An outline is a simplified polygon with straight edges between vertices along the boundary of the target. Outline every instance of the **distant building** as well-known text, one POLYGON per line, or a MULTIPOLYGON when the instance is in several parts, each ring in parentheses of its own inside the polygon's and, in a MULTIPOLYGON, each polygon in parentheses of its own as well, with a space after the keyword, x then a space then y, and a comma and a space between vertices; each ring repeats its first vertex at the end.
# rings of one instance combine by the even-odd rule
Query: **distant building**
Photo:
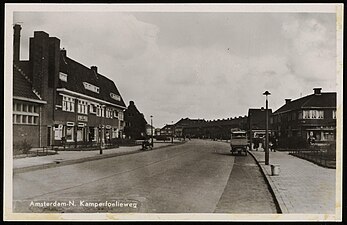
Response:
POLYGON ((137 108, 134 103, 134 101, 130 101, 129 104, 128 108, 125 110, 124 115, 125 125, 124 132, 127 138, 137 139, 141 139, 147 135, 147 131, 146 128, 147 122, 144 117, 144 116, 137 108))
POLYGON ((175 137, 183 137, 185 136, 184 131, 185 128, 189 127, 189 126, 200 122, 204 120, 200 119, 197 119, 183 118, 174 124, 174 127, 175 137))
POLYGON ((240 129, 245 130, 247 126, 247 117, 245 116, 243 117, 242 116, 238 117, 225 119, 220 119, 208 121, 204 120, 198 120, 194 121, 187 126, 183 128, 183 134, 190 137, 195 138, 221 139, 225 140, 230 138, 231 129, 237 128, 240 129))
POLYGON ((151 136, 151 135, 155 136, 155 130, 156 128, 151 126, 150 124, 146 124, 146 134, 147 136, 151 136))
POLYGON ((126 107, 120 94, 114 82, 98 72, 96 65, 89 68, 68 57, 66 50, 60 48, 60 40, 55 37, 51 37, 43 31, 35 31, 29 42, 29 60, 20 60, 20 37, 21 25, 14 25, 13 81, 13 139, 15 144, 25 139, 34 147, 38 147, 54 145, 71 144, 75 145, 87 143, 104 143, 113 138, 121 138, 124 125, 123 118, 123 111, 126 107))
POLYGON ((174 135, 174 126, 173 124, 170 124, 166 125, 162 128, 160 130, 160 136, 170 136, 170 137, 174 135))
POLYGON ((282 140, 284 140, 290 137, 299 137, 306 140, 310 137, 313 137, 318 144, 336 140, 336 92, 321 92, 321 88, 314 88, 314 93, 312 94, 295 100, 287 99, 284 105, 274 112, 270 121, 277 136, 282 140))
MULTIPOLYGON (((248 115, 247 126, 249 133, 250 138, 262 138, 265 136, 266 126, 266 109, 263 108, 257 109, 252 108, 248 110, 248 115)), ((269 123, 268 122, 269 128, 269 132, 271 132, 270 121, 270 120, 272 113, 272 109, 268 109, 268 113, 269 123)))

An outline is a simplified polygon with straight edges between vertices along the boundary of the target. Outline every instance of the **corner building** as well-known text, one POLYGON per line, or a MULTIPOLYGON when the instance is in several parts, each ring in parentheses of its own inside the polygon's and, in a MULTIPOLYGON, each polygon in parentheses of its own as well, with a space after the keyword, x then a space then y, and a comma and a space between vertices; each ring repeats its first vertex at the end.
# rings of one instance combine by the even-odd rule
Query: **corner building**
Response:
MULTIPOLYGON (((55 37, 51 37, 46 33, 42 31, 35 31, 33 36, 29 41, 29 60, 25 61, 19 59, 20 47, 20 33, 21 27, 18 25, 14 25, 14 57, 13 61, 14 69, 14 76, 18 77, 13 81, 14 91, 18 89, 19 84, 16 80, 21 79, 26 85, 26 92, 30 91, 31 100, 35 106, 30 114, 34 114, 38 119, 33 118, 31 126, 36 126, 39 132, 37 136, 30 139, 33 147, 38 147, 54 145, 62 145, 63 143, 76 145, 90 143, 106 143, 116 138, 123 138, 124 120, 123 112, 126 108, 125 104, 114 82, 106 77, 98 73, 97 67, 93 66, 89 68, 68 57, 66 50, 60 48, 60 40, 55 37)), ((28 125, 28 119, 23 123, 18 123, 14 120, 14 126, 18 127, 14 131, 14 142, 20 140, 22 127, 28 125)), ((13 102, 14 110, 24 106, 14 97, 13 102)))

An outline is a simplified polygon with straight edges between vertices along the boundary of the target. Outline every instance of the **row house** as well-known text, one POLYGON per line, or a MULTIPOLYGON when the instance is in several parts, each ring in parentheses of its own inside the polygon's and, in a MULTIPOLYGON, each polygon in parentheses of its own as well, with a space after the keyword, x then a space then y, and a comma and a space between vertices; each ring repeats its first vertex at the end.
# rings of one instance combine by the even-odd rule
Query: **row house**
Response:
POLYGON ((336 140, 336 92, 322 92, 320 88, 314 88, 314 93, 295 100, 287 99, 285 100, 285 104, 273 113, 270 119, 270 123, 274 131, 280 140, 286 139, 289 137, 299 137, 306 140, 310 138, 314 138, 317 144, 321 143, 332 142, 336 140))
POLYGON ((244 130, 246 129, 247 121, 247 117, 245 116, 239 116, 239 117, 223 119, 212 120, 208 121, 204 120, 200 120, 194 121, 187 126, 183 128, 183 133, 187 136, 198 138, 219 139, 229 139, 230 135, 231 129, 240 129, 244 130))
POLYGON ((29 130, 26 126, 31 126, 30 130, 36 130, 29 139, 34 147, 66 144, 99 143, 104 143, 114 138, 123 137, 124 121, 123 111, 127 108, 116 86, 113 81, 99 73, 96 66, 88 68, 67 56, 67 51, 60 48, 60 40, 55 37, 51 37, 43 31, 35 31, 29 42, 29 60, 20 60, 20 34, 21 26, 17 24, 14 27, 13 90, 14 94, 13 101, 13 131, 14 141, 19 141, 29 130), (25 84, 25 88, 21 87, 25 84))

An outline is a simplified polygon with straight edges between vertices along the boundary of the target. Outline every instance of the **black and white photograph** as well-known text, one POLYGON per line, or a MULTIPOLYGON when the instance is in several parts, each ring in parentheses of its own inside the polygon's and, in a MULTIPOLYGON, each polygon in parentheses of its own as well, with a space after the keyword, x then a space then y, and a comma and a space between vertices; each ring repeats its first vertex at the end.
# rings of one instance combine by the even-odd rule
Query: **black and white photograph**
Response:
POLYGON ((42 4, 7 4, 5 6, 4 87, 4 220, 63 221, 75 220, 116 221, 140 220, 167 221, 342 221, 342 127, 343 117, 342 80, 343 4, 42 4))

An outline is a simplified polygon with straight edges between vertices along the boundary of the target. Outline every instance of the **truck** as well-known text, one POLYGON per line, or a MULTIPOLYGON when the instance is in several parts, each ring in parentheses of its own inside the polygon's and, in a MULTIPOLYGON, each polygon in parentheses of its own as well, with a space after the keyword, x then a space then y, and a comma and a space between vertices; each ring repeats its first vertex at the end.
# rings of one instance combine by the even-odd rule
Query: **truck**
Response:
POLYGON ((240 156, 242 152, 243 152, 246 157, 247 155, 247 150, 249 147, 249 141, 247 136, 247 132, 242 130, 231 130, 230 145, 231 149, 230 151, 233 155, 236 151, 240 156))

